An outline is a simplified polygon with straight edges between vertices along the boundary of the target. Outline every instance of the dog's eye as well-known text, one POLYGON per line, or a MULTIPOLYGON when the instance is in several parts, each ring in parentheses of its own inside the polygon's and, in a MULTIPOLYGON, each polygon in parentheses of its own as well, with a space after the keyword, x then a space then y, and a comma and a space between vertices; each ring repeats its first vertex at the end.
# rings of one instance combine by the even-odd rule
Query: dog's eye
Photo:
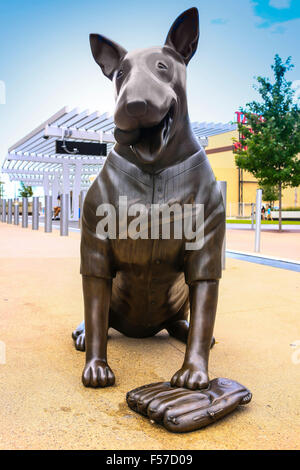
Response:
POLYGON ((121 68, 118 72, 116 77, 119 78, 124 74, 122 73, 124 73, 122 69, 121 68))
POLYGON ((163 70, 169 69, 168 68, 166 64, 162 62, 158 62, 157 64, 157 68, 163 70))

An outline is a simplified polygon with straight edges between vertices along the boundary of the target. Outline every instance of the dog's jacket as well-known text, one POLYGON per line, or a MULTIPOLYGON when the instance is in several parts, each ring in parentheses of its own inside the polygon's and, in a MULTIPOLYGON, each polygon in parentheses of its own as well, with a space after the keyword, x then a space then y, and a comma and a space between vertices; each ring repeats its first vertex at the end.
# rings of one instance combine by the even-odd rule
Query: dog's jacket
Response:
POLYGON ((170 316, 176 315, 188 298, 188 285, 195 281, 220 279, 221 275, 221 252, 225 226, 224 208, 221 194, 209 162, 203 149, 181 162, 154 174, 147 173, 120 155, 113 149, 110 153, 103 168, 89 190, 84 203, 82 222, 82 238, 81 275, 113 279, 111 306, 111 310, 125 316, 130 324, 130 312, 140 311, 145 313, 145 320, 149 314, 168 310, 170 316), (128 196, 128 206, 139 203, 149 206, 153 204, 204 204, 204 243, 201 249, 188 251, 185 248, 186 239, 174 239, 171 232, 171 239, 108 239, 103 240, 96 234, 96 228, 100 218, 96 216, 97 207, 104 203, 109 203, 116 207, 117 215, 119 196, 128 196))

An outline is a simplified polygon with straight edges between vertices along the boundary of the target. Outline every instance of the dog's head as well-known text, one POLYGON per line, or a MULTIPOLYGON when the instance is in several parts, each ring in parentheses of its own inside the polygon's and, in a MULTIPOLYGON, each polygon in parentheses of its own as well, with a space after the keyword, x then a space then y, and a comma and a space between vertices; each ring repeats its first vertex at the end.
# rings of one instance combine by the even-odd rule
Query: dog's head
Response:
POLYGON ((191 8, 180 15, 175 21, 171 27, 163 47, 156 47, 128 52, 118 44, 98 34, 90 34, 90 41, 93 57, 107 77, 112 80, 115 86, 116 98, 116 108, 114 117, 116 126, 115 137, 117 142, 124 145, 130 145, 137 156, 145 163, 153 163, 159 159, 169 142, 173 137, 187 115, 186 94, 186 66, 196 51, 199 35, 199 23, 198 12, 197 8, 191 8))

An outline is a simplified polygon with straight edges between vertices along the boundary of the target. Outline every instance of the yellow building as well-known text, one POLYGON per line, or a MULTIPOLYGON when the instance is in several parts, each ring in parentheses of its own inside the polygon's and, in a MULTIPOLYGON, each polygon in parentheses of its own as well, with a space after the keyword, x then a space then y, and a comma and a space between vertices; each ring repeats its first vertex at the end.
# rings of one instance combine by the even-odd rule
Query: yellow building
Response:
MULTIPOLYGON (((227 213, 228 217, 241 215, 248 216, 251 212, 251 203, 255 203, 256 193, 258 186, 256 179, 251 174, 244 170, 239 170, 235 163, 235 156, 233 152, 233 138, 238 139, 238 130, 233 130, 208 137, 208 145, 205 149, 210 162, 216 177, 220 181, 227 181, 227 213)), ((286 188, 283 192, 283 208, 300 206, 300 187, 296 188, 286 188)), ((278 205, 278 200, 274 205, 278 205)))

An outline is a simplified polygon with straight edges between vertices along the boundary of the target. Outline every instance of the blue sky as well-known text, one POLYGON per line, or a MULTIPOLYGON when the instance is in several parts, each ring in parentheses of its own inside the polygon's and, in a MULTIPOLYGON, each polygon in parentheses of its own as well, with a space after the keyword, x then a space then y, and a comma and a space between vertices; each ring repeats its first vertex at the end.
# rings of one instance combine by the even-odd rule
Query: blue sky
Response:
POLYGON ((89 33, 96 32, 106 35, 129 50, 162 44, 172 22, 185 9, 195 6, 199 9, 201 34, 198 50, 188 67, 188 95, 191 120, 227 122, 233 119, 234 111, 257 96, 252 87, 255 75, 271 76, 270 65, 276 53, 285 58, 291 54, 295 67, 288 76, 292 81, 300 79, 300 0, 203 0, 199 1, 183 0, 154 0, 148 1, 138 0, 2 0, 0 4, 0 79, 6 84, 6 104, 0 104, 0 162, 8 147, 64 105, 76 106, 86 109, 112 112, 114 104, 113 91, 110 81, 102 76, 90 53, 88 37, 89 33))

